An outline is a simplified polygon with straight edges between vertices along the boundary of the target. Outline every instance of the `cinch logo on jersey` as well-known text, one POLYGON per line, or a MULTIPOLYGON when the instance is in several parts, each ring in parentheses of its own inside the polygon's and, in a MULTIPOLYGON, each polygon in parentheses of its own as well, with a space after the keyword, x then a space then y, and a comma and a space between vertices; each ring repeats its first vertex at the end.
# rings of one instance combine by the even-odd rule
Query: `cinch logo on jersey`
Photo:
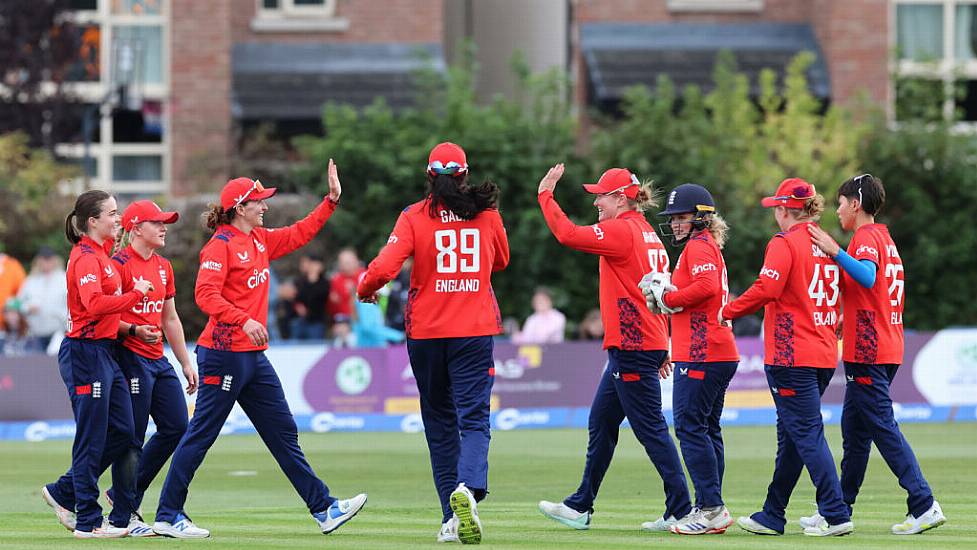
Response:
POLYGON ((201 263, 201 269, 209 270, 219 272, 222 270, 222 264, 215 261, 209 260, 201 263))
POLYGON ((144 297, 141 302, 138 302, 131 310, 135 313, 142 314, 159 313, 162 311, 164 302, 163 300, 152 301, 147 298, 149 297, 144 297))
POLYGON ((857 248, 856 252, 856 256, 866 253, 871 255, 877 258, 879 254, 878 255, 878 250, 873 247, 866 245, 862 245, 857 248))
POLYGON ((694 265, 692 269, 692 275, 695 276, 706 272, 719 271, 716 265, 712 263, 706 264, 694 265))
POLYGON ((269 269, 266 268, 259 272, 256 268, 254 271, 252 276, 248 278, 247 285, 249 289, 253 289, 262 284, 266 283, 270 275, 269 269))
POLYGON ((392 234, 391 234, 388 239, 387 243, 390 244, 397 243, 399 239, 396 235, 392 234))
POLYGON ((79 281, 79 286, 84 285, 91 282, 96 282, 97 278, 95 274, 86 274, 86 275, 80 278, 79 281))
POLYGON ((763 266, 760 272, 760 276, 765 276, 775 280, 779 280, 780 276, 779 272, 766 266, 763 266))

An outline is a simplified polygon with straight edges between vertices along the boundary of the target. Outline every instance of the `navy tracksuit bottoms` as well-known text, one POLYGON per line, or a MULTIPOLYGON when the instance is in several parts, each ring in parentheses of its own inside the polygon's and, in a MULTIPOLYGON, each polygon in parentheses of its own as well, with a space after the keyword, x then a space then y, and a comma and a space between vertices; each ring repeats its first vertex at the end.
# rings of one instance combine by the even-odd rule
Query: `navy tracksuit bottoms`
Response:
POLYGON ((585 466, 580 486, 575 493, 564 500, 564 504, 577 511, 591 511, 601 483, 613 457, 618 438, 621 423, 627 418, 636 437, 655 466, 664 483, 665 501, 664 517, 682 518, 691 511, 690 496, 681 463, 662 411, 659 368, 666 355, 667 351, 627 351, 611 348, 608 352, 608 363, 601 378, 591 407, 589 419, 589 439, 585 466))
POLYGON ((752 514, 754 521, 783 534, 786 523, 785 512, 790 496, 805 466, 815 487, 818 511, 831 526, 850 521, 850 514, 843 500, 835 463, 824 435, 824 428, 820 407, 820 399, 834 373, 834 369, 806 367, 785 367, 766 365, 765 371, 777 410, 777 451, 773 476, 762 511, 752 514))
POLYGON ((174 452, 171 465, 163 485, 156 520, 172 523, 179 514, 185 515, 184 507, 190 482, 209 449, 216 440, 235 403, 239 403, 281 468, 313 514, 326 510, 336 499, 330 496, 328 488, 316 475, 308 463, 299 445, 297 427, 286 401, 280 381, 273 367, 262 351, 238 352, 216 350, 198 346, 196 350, 200 381, 194 414, 185 433, 174 452))
POLYGON ((844 453, 841 465, 841 487, 844 501, 850 513, 864 478, 868 463, 872 441, 908 495, 907 502, 908 513, 918 518, 933 505, 933 494, 921 472, 918 462, 909 444, 903 436, 895 419, 889 391, 890 385, 898 370, 898 365, 874 365, 845 362, 847 386, 841 423, 844 453))
POLYGON ((441 505, 444 522, 452 517, 449 499, 451 492, 462 482, 471 490, 478 501, 486 496, 488 488, 488 455, 490 439, 490 398, 494 379, 493 338, 489 336, 471 337, 420 339, 407 339, 407 347, 411 365, 419 391, 421 411, 435 485, 441 505))
POLYGON ((720 423, 726 391, 739 363, 735 362, 674 362, 673 413, 675 431, 688 472, 695 490, 695 507, 709 508, 723 505, 722 486, 724 471, 724 445, 720 423))

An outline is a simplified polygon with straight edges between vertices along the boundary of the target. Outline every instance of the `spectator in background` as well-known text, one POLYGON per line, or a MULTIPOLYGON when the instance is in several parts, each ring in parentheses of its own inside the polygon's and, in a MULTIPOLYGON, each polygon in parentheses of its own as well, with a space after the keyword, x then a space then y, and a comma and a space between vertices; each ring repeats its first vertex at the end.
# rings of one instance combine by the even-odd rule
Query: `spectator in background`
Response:
POLYGON ((281 339, 289 340, 292 338, 291 325, 296 316, 294 305, 297 295, 297 289, 295 283, 291 280, 287 280, 279 283, 275 294, 274 307, 275 324, 281 339))
POLYGON ((269 301, 267 321, 266 327, 268 328, 269 342, 277 342, 283 339, 282 331, 279 325, 277 313, 278 309, 279 293, 279 288, 280 284, 274 269, 269 266, 269 278, 268 283, 269 301))
POLYGON ((354 249, 350 248, 344 248, 337 254, 337 270, 331 278, 327 311, 332 326, 331 333, 335 347, 352 347, 352 328, 351 323, 355 298, 355 291, 361 274, 365 271, 354 249))
MULTIPOLYGON (((19 261, 14 258, 3 253, 0 253, 0 311, 9 299, 16 296, 20 289, 26 277, 25 270, 19 261)), ((0 319, 0 329, 6 328, 1 316, 0 319)))
POLYGON ((384 347, 389 343, 395 343, 404 341, 404 332, 385 326, 383 313, 380 307, 374 303, 367 303, 356 301, 355 306, 352 327, 352 336, 356 347, 364 348, 377 347, 384 347))
POLYGON ((542 344, 563 342, 566 323, 565 315, 554 308, 550 291, 544 287, 537 287, 532 299, 533 314, 528 317, 522 329, 512 335, 512 342, 519 344, 542 344))
POLYGON ((395 330, 401 331, 405 331, 405 309, 408 299, 410 288, 410 276, 413 263, 413 258, 408 258, 403 265, 400 272, 397 277, 388 284, 389 294, 386 298, 386 309, 385 316, 387 326, 395 330))
POLYGON ((30 274, 24 281, 17 296, 20 303, 20 310, 26 319, 29 335, 36 340, 41 349, 48 349, 52 339, 57 337, 59 341, 67 327, 67 288, 63 260, 50 248, 45 246, 40 248, 32 263, 30 274))
POLYGON ((322 340, 325 336, 326 304, 330 296, 330 284, 324 274, 324 264, 321 258, 305 253, 300 259, 299 266, 300 275, 295 281, 296 293, 294 304, 295 316, 291 322, 291 338, 299 340, 322 340))
POLYGON ((582 340, 602 340, 604 335, 604 329, 599 309, 591 309, 580 323, 578 327, 578 337, 582 340))
POLYGON ((30 352, 38 352, 42 350, 35 339, 28 336, 28 328, 26 320, 21 311, 21 304, 15 296, 7 300, 4 306, 2 315, 5 327, 0 338, 0 345, 3 355, 23 355, 30 352))

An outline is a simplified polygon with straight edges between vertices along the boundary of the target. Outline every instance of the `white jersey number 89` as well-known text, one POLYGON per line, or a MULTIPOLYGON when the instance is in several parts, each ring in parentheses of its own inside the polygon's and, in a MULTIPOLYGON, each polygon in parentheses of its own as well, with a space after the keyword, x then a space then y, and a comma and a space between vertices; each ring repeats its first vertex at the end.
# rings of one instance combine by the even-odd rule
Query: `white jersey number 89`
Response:
POLYGON ((448 229, 436 231, 434 235, 436 248, 438 252, 437 259, 437 273, 455 273, 459 271, 463 273, 474 273, 480 270, 480 234, 478 229, 469 228, 456 231, 448 229))

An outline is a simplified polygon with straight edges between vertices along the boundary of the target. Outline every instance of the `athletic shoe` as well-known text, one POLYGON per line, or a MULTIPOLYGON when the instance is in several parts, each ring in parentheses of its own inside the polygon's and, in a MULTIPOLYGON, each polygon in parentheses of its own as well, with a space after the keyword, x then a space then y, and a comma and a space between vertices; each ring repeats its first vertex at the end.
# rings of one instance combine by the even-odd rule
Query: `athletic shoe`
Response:
POLYGON ((153 530, 156 534, 168 537, 177 538, 206 538, 210 536, 210 532, 205 529, 197 527, 188 517, 181 513, 176 516, 174 523, 156 521, 153 526, 153 530))
POLYGON ((720 506, 709 510, 694 508, 692 513, 670 527, 670 531, 675 534, 690 535, 715 534, 723 534, 734 522, 728 510, 725 506, 720 506))
POLYGON ((891 533, 898 535, 906 535, 917 534, 942 525, 947 521, 938 502, 934 500, 930 508, 918 518, 913 517, 911 514, 907 516, 904 522, 892 526, 891 533))
POLYGON ((70 531, 75 531, 76 525, 76 514, 60 505, 53 497, 45 485, 41 490, 41 495, 46 504, 50 506, 53 509, 60 524, 70 531))
POLYGON ((482 527, 478 515, 476 503, 474 496, 464 483, 461 483, 451 494, 449 498, 450 507, 458 519, 458 536, 462 544, 480 544, 482 535, 482 527))
POLYGON ((834 525, 830 525, 823 517, 820 522, 814 526, 804 528, 804 534, 808 536, 816 536, 820 537, 829 536, 842 536, 850 534, 854 531, 854 526, 853 522, 849 521, 834 525))
MULTIPOLYGON (((114 501, 111 494, 111 489, 107 489, 104 493, 105 500, 109 507, 110 508, 114 508, 114 501)), ((143 515, 141 507, 134 512, 141 517, 143 515)), ((131 534, 130 532, 130 536, 132 536, 131 534)))
POLYGON ((149 537, 156 536, 156 534, 150 526, 144 522, 141 516, 137 513, 133 513, 130 518, 128 529, 130 537, 149 537))
POLYGON ((353 518, 363 508, 367 501, 367 494, 359 494, 349 499, 334 501, 325 511, 312 514, 319 526, 323 534, 328 534, 334 531, 353 518))
POLYGON ((80 531, 76 529, 73 533, 75 538, 83 539, 96 538, 120 538, 128 535, 128 529, 112 526, 107 520, 103 520, 102 526, 94 528, 90 531, 80 531))
POLYGON ((812 516, 802 517, 799 520, 800 527, 803 529, 815 527, 821 523, 825 519, 816 511, 812 516))
POLYGON ((447 543, 460 542, 458 531, 459 521, 456 516, 452 516, 450 519, 442 524, 437 537, 437 543, 447 543))
POLYGON ((590 512, 579 512, 567 506, 563 503, 556 503, 543 500, 539 502, 538 508, 544 515, 569 527, 579 530, 585 530, 589 529, 591 518, 590 512))
POLYGON ((658 532, 669 531, 671 527, 678 523, 679 520, 673 516, 666 518, 664 516, 656 520, 648 522, 643 522, 641 525, 642 530, 649 531, 654 531, 658 532))
POLYGON ((767 535, 778 536, 784 534, 765 526, 749 517, 740 517, 737 521, 737 525, 744 530, 759 535, 767 535))

